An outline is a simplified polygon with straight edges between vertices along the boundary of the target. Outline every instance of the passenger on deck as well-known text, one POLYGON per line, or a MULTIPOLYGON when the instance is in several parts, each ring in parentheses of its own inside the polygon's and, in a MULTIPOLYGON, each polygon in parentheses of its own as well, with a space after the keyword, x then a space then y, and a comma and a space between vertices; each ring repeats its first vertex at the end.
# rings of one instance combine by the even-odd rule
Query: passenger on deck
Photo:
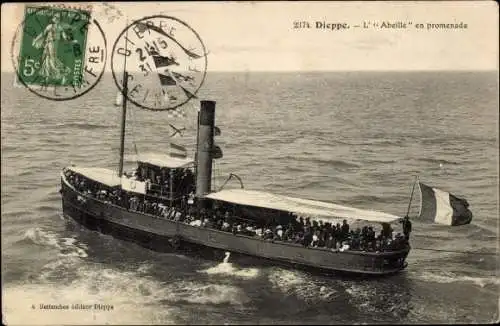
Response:
POLYGON ((144 200, 144 212, 148 214, 150 213, 151 204, 148 200, 144 200))
POLYGON ((256 235, 256 231, 254 226, 249 225, 247 226, 246 226, 244 230, 246 235, 251 236, 252 236, 256 235))
POLYGON ((279 240, 283 240, 283 232, 282 227, 283 226, 279 225, 276 227, 276 231, 277 239, 279 240))
POLYGON ((196 219, 198 220, 195 220, 189 223, 191 226, 202 226, 202 223, 200 219, 196 219))
POLYGON ((402 233, 397 233, 394 240, 394 246, 396 250, 399 249, 403 248, 404 244, 406 240, 407 239, 400 234, 402 233))
POLYGON ((337 241, 341 241, 342 239, 342 229, 340 223, 337 223, 336 226, 336 230, 335 237, 337 241))
POLYGON ((312 242, 311 240, 310 246, 314 247, 318 247, 319 239, 318 235, 318 231, 317 231, 313 234, 312 238, 312 242))
POLYGON ((176 211, 174 211, 174 221, 181 221, 182 215, 180 212, 176 211))
POLYGON ((303 244, 304 240, 304 236, 302 231, 300 231, 296 234, 294 242, 297 244, 303 244))
POLYGON ((167 180, 166 179, 163 183, 163 185, 161 191, 163 195, 164 196, 168 196, 170 193, 169 181, 167 180))
POLYGON ((85 191, 86 189, 86 184, 84 179, 82 179, 79 184, 79 190, 81 191, 85 191))
POLYGON ((345 241, 341 244, 343 245, 339 248, 339 252, 340 251, 342 252, 350 249, 350 247, 347 241, 345 241))
POLYGON ((326 244, 327 237, 326 235, 326 231, 323 229, 322 228, 319 232, 319 237, 318 246, 320 247, 324 247, 326 244))
POLYGON ((306 226, 304 232, 304 238, 303 245, 307 247, 312 242, 313 238, 313 234, 311 228, 312 227, 306 226))
POLYGON ((224 221, 221 219, 217 219, 217 228, 218 230, 222 230, 222 228, 224 221))
POLYGON ((382 223, 381 237, 382 236, 384 238, 392 238, 392 234, 393 230, 389 223, 382 223))
POLYGON ((226 221, 224 221, 222 225, 222 226, 221 230, 223 231, 230 232, 231 230, 230 224, 226 221))
POLYGON ((293 228, 294 230, 292 223, 290 223, 285 230, 283 237, 283 240, 286 241, 292 240, 293 228))
POLYGON ((412 230, 412 225, 409 219, 408 215, 406 215, 402 221, 401 221, 403 229, 403 233, 406 241, 409 241, 410 234, 412 230))
POLYGON ((334 245, 335 241, 332 235, 330 233, 330 235, 327 240, 326 243, 326 248, 330 249, 334 248, 334 245))
POLYGON ((363 226, 361 230, 361 237, 366 240, 367 238, 368 240, 368 226, 363 226))
POLYGON ((317 221, 315 220, 313 220, 312 224, 312 228, 313 232, 319 229, 319 226, 317 221))
POLYGON ((335 241, 336 240, 337 232, 336 226, 332 223, 330 229, 330 233, 333 237, 335 241))
POLYGON ((273 232, 270 230, 272 229, 266 228, 264 232, 263 237, 264 240, 268 240, 273 239, 273 232))
POLYGON ((231 217, 229 212, 227 210, 224 215, 224 218, 225 222, 229 223, 227 224, 232 224, 233 222, 232 218, 231 217))
POLYGON ((361 232, 360 228, 357 228, 353 233, 352 239, 351 241, 351 245, 352 249, 360 249, 361 236, 361 232))
POLYGON ((370 246, 373 247, 375 243, 374 243, 376 239, 375 231, 374 231, 372 226, 369 226, 368 229, 368 241, 370 246))
POLYGON ((343 241, 348 239, 349 233, 349 225, 348 225, 346 220, 344 218, 343 223, 341 229, 341 233, 342 239, 343 241))

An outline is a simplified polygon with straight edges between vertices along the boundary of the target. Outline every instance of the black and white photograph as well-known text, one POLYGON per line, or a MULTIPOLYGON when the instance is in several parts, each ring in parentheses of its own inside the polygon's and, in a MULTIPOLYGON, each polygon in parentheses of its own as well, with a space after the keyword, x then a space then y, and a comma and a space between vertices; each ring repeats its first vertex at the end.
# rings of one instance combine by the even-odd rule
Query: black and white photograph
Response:
POLYGON ((284 325, 427 324, 494 324, 500 321, 499 200, 499 3, 492 1, 240 1, 150 2, 61 2, 3 3, 1 13, 1 225, 2 324, 8 325, 219 325, 262 324, 284 325))

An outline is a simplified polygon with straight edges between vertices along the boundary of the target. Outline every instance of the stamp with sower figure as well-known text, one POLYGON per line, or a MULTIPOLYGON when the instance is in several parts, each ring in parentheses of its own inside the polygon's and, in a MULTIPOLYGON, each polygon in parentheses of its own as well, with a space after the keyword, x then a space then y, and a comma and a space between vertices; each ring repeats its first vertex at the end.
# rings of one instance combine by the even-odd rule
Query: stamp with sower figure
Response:
POLYGON ((41 97, 53 100, 68 100, 76 98, 90 91, 100 80, 104 72, 107 54, 106 39, 102 29, 97 21, 91 17, 91 12, 87 9, 72 8, 52 6, 47 7, 31 6, 25 6, 24 20, 19 26, 12 43, 12 57, 16 75, 16 82, 41 97))

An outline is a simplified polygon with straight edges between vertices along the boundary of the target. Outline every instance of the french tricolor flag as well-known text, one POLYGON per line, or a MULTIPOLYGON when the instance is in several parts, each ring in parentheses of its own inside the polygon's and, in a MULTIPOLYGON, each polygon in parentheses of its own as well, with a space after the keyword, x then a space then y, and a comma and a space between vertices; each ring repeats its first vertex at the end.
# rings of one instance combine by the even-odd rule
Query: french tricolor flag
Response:
POLYGON ((457 197, 447 192, 424 184, 419 181, 419 185, 421 196, 421 203, 419 216, 423 219, 450 226, 455 226, 469 224, 472 219, 472 212, 468 209, 469 205, 465 199, 457 197))

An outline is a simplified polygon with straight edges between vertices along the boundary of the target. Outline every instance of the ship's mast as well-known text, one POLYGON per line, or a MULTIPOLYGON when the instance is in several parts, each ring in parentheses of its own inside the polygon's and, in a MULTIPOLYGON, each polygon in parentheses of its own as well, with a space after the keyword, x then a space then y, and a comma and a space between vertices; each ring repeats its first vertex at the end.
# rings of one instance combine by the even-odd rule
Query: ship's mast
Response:
MULTIPOLYGON (((127 98, 126 94, 128 93, 128 74, 126 70, 126 56, 124 56, 123 80, 122 84, 123 86, 122 94, 123 98, 122 103, 122 115, 121 119, 120 138, 120 155, 119 168, 118 175, 121 177, 123 173, 124 154, 125 144, 125 128, 126 122, 127 102, 127 98)), ((127 28, 125 39, 125 54, 128 50, 128 30, 127 28)))

